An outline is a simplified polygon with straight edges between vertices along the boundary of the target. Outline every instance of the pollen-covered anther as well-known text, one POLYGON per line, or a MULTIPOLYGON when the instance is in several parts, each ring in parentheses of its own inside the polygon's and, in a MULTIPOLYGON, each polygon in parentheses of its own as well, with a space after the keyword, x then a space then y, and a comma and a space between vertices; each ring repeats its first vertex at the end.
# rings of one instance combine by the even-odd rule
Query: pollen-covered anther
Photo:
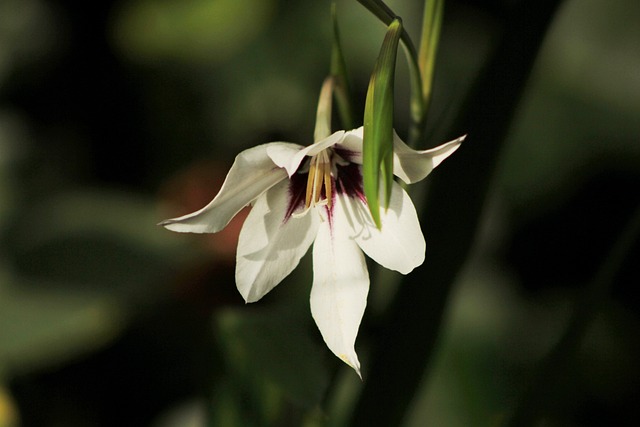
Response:
POLYGON ((325 149, 311 158, 308 175, 305 200, 305 207, 320 205, 327 205, 331 208, 332 198, 332 186, 331 171, 332 167, 329 153, 325 149), (324 187, 324 199, 322 192, 324 187))

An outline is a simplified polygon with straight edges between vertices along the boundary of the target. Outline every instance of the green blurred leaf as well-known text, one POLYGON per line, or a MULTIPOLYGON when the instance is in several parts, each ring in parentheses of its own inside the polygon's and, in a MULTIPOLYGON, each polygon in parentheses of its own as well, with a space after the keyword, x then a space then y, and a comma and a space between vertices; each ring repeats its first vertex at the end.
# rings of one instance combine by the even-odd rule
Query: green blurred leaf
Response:
POLYGON ((148 289, 155 293, 161 289, 156 284, 173 268, 193 256, 182 240, 156 226, 158 218, 153 204, 146 200, 115 192, 82 192, 65 194, 45 199, 29 208, 12 224, 6 240, 11 261, 19 275, 45 281, 77 286, 129 290, 148 289))
MULTIPOLYGON (((253 310, 244 307, 240 309, 228 309, 219 314, 216 319, 216 324, 223 350, 232 369, 247 386, 253 389, 267 390, 269 395, 278 391, 286 396, 292 401, 305 408, 311 408, 319 404, 328 383, 328 373, 322 357, 325 352, 311 337, 312 328, 310 323, 301 319, 297 311, 292 311, 288 307, 253 310)), ((264 395, 260 400, 264 403, 264 395)))
POLYGON ((0 369, 27 370, 56 363, 105 344, 116 336, 127 322, 132 310, 155 303, 168 292, 171 284, 165 277, 191 256, 179 239, 173 239, 155 225, 158 219, 152 203, 129 195, 94 191, 85 193, 65 194, 45 199, 23 211, 10 226, 2 242, 7 249, 6 270, 0 272, 0 369))
POLYGON ((254 40, 266 29, 274 14, 276 7, 276 2, 272 0, 166 0, 162 1, 143 0, 134 2, 123 2, 115 15, 114 36, 117 45, 123 53, 136 60, 154 61, 160 59, 175 59, 190 61, 222 62, 254 40))
POLYGON ((38 289, 45 286, 28 286, 23 289, 4 286, 0 288, 0 369, 13 373, 52 365, 79 353, 89 351, 107 343, 118 334, 127 321, 127 313, 117 299, 110 295, 94 291, 62 292, 49 289, 38 289))
POLYGON ((402 29, 401 21, 397 19, 390 24, 384 40, 370 81, 365 105, 363 139, 363 171, 364 191, 372 217, 378 228, 381 228, 379 195, 381 174, 384 184, 385 207, 389 203, 393 178, 393 133, 394 89, 395 65, 399 40, 402 29))

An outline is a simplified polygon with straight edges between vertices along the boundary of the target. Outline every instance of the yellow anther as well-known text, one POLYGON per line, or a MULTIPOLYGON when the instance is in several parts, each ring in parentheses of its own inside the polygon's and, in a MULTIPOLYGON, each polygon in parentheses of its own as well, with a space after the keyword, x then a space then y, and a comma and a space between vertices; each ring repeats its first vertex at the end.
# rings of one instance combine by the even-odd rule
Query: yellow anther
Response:
POLYGON ((322 192, 323 186, 325 191, 325 200, 329 207, 331 206, 332 194, 331 165, 329 155, 325 149, 311 158, 310 163, 306 190, 305 203, 305 207, 308 208, 312 205, 322 204, 322 192))
POLYGON ((332 203, 332 190, 331 171, 331 167, 330 163, 326 163, 324 167, 324 182, 326 197, 328 205, 328 207, 331 207, 332 203))
POLYGON ((316 171, 315 156, 310 161, 310 165, 308 175, 305 200, 305 207, 307 208, 311 205, 311 201, 314 189, 314 184, 316 171))

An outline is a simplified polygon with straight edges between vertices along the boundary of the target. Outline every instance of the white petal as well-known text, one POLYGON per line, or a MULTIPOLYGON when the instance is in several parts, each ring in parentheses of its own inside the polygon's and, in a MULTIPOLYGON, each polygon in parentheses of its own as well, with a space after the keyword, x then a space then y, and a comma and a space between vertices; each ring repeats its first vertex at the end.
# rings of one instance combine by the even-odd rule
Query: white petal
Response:
POLYGON ((345 207, 342 212, 350 226, 349 235, 353 237, 363 251, 375 261, 386 268, 407 274, 424 262, 426 245, 415 208, 409 196, 399 184, 394 182, 392 186, 392 190, 389 208, 385 211, 384 206, 380 208, 382 226, 380 230, 375 226, 366 205, 361 200, 339 195, 345 207))
POLYGON ((274 144, 281 143, 271 143, 257 146, 241 152, 236 158, 218 194, 207 206, 195 212, 176 218, 165 220, 159 224, 171 230, 179 232, 206 233, 213 233, 222 230, 238 212, 262 193, 287 177, 286 171, 276 166, 267 154, 267 150, 274 144))
POLYGON ((448 156, 455 152, 462 142, 466 137, 466 135, 431 149, 420 151, 413 150, 403 142, 394 131, 394 174, 407 183, 412 183, 417 182, 423 179, 448 156))
POLYGON ((236 282, 238 289, 246 302, 253 302, 258 300, 272 289, 294 269, 307 251, 316 236, 318 224, 320 220, 318 215, 307 215, 285 219, 289 198, 289 181, 285 180, 272 188, 257 199, 244 224, 239 237, 236 268, 236 282))
MULTIPOLYGON (((360 366, 354 346, 359 326, 365 309, 369 285, 369 278, 364 257, 354 240, 348 237, 349 228, 344 221, 344 216, 334 216, 331 222, 326 220, 321 223, 313 250, 313 258, 314 278, 310 300, 312 315, 327 345, 332 352, 355 370, 360 375, 360 366)), ((340 209, 336 204, 334 212, 340 209)))
POLYGON ((300 150, 305 148, 300 145, 291 143, 281 143, 277 144, 271 144, 267 149, 267 154, 276 165, 286 169, 289 176, 290 177, 296 172, 297 164, 295 169, 290 169, 292 163, 292 159, 300 150))
POLYGON ((305 156, 312 156, 319 153, 319 152, 336 144, 342 141, 345 131, 338 131, 323 140, 319 141, 300 150, 292 157, 289 166, 286 167, 287 171, 296 171, 300 165, 305 156))
POLYGON ((346 150, 351 154, 347 160, 353 163, 362 164, 363 135, 363 128, 362 127, 346 132, 342 141, 338 144, 342 150, 346 150))

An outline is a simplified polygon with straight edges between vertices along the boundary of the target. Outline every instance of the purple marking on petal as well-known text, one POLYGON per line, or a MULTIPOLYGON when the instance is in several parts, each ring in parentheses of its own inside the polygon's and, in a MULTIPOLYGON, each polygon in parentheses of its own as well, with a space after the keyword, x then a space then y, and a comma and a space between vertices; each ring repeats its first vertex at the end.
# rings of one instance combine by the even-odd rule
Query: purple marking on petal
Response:
POLYGON ((308 174, 306 173, 295 173, 290 177, 288 191, 289 195, 288 206, 282 223, 286 223, 292 215, 299 207, 304 206, 305 202, 306 189, 308 174))
POLYGON ((331 204, 326 206, 325 207, 326 212, 330 230, 333 237, 333 219, 334 211, 337 201, 337 193, 336 189, 338 183, 333 175, 331 179, 332 183, 332 187, 335 191, 332 191, 331 204))
POLYGON ((337 184, 336 186, 337 190, 351 198, 357 198, 366 204, 366 199, 363 188, 363 180, 361 172, 361 166, 354 163, 350 163, 344 166, 337 166, 337 184))
POLYGON ((339 147, 333 147, 333 151, 345 160, 350 161, 354 158, 358 156, 359 154, 358 152, 339 147))
POLYGON ((327 206, 323 206, 326 211, 327 216, 327 220, 329 224, 330 234, 331 232, 331 236, 333 239, 333 224, 334 204, 332 204, 331 207, 327 206))

